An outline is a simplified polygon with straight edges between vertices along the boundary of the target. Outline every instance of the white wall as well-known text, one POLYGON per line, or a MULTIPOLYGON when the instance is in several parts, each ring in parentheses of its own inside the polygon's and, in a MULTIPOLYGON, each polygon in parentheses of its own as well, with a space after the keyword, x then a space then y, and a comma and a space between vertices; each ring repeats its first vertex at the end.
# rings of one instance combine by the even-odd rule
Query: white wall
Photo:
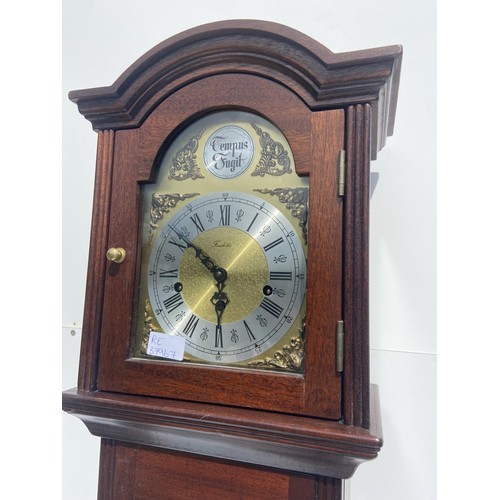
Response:
MULTIPOLYGON (((316 39, 335 52, 341 52, 402 43, 404 52, 395 131, 371 168, 380 175, 371 203, 371 255, 370 268, 371 290, 371 377, 380 389, 385 445, 377 459, 360 467, 348 486, 351 500, 431 500, 436 498, 436 107, 435 1, 431 0, 310 0, 306 2, 255 0, 251 2, 185 0, 181 2, 114 0, 71 0, 63 2, 63 292, 63 389, 75 386, 85 287, 95 160, 96 134, 66 96, 69 90, 109 85, 142 54, 166 38, 191 27, 218 20, 236 18, 262 19, 286 24, 316 39)), ((91 500, 96 496, 99 440, 89 434, 79 419, 63 414, 63 499, 68 500, 91 500)))

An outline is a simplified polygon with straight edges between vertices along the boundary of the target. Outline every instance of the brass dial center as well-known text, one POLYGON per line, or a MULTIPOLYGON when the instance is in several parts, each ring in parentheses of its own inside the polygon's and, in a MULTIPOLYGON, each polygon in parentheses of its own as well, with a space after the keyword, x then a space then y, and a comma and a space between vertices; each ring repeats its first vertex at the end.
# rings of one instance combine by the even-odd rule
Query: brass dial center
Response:
MULTIPOLYGON (((222 317, 222 323, 228 323, 241 320, 248 316, 263 300, 263 288, 268 283, 269 271, 268 266, 264 252, 257 242, 245 232, 235 228, 221 227, 205 231, 193 240, 194 244, 201 248, 216 264, 227 272, 224 289, 228 298, 228 302, 222 317)), ((214 276, 200 261, 191 247, 184 252, 179 268, 179 280, 182 285, 182 295, 185 301, 195 315, 213 323, 217 322, 215 310, 211 300, 217 288, 214 276)))

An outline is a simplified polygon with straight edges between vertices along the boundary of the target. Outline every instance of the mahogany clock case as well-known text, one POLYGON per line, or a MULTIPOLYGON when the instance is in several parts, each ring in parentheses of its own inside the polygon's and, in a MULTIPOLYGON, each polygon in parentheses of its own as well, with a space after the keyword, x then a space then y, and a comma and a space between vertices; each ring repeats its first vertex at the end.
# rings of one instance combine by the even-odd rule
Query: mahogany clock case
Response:
MULTIPOLYGON (((242 460, 240 439, 260 421, 263 426, 255 438, 261 451, 267 438, 276 457, 283 451, 276 425, 303 429, 296 435, 288 433, 289 445, 299 455, 297 470, 309 469, 310 473, 333 477, 349 477, 360 462, 375 456, 382 443, 376 396, 369 383, 368 342, 368 244, 370 163, 393 130, 402 52, 400 45, 340 54, 334 54, 314 40, 285 26, 259 21, 226 21, 188 30, 157 45, 126 70, 111 87, 72 91, 70 97, 99 134, 92 225, 78 387, 63 394, 64 409, 77 415, 98 435, 114 440, 125 420, 138 431, 134 442, 148 445, 157 438, 166 448, 165 435, 184 426, 191 437, 212 432, 201 423, 205 412, 217 434, 226 427, 231 444, 218 457, 242 460), (155 182, 162 154, 182 130, 204 116, 223 110, 240 110, 263 117, 279 129, 289 143, 297 174, 309 180, 305 345, 303 367, 298 373, 231 368, 216 364, 198 364, 145 359, 133 355, 141 263, 142 186, 155 182), (115 247, 124 248, 127 256, 121 264, 106 260, 106 250, 115 247), (326 446, 323 461, 330 471, 311 458, 322 439, 326 446), (337 322, 343 322, 343 344, 338 343, 337 322)), ((187 451, 182 444, 176 450, 187 451)))

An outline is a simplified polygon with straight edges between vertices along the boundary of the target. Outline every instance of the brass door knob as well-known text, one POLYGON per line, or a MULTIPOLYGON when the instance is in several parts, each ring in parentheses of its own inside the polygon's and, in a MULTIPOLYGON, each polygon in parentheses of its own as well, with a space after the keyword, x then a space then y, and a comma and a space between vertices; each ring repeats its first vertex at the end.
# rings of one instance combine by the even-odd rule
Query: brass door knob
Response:
POLYGON ((111 247, 106 253, 106 255, 107 259, 115 263, 119 264, 123 262, 125 260, 126 254, 125 250, 122 248, 117 248, 111 247))

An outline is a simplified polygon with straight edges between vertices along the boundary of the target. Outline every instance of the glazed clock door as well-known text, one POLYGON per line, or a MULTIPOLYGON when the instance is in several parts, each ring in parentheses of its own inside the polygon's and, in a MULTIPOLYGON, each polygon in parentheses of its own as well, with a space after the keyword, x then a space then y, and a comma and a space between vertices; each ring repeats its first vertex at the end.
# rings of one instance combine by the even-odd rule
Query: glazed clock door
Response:
POLYGON ((110 256, 107 267, 98 373, 98 390, 207 402, 340 419, 341 375, 335 368, 336 349, 335 326, 342 317, 342 201, 338 194, 338 158, 343 146, 343 111, 311 112, 297 96, 276 83, 248 75, 219 75, 188 85, 164 101, 138 129, 116 131, 113 142, 114 151, 109 240, 110 256))

